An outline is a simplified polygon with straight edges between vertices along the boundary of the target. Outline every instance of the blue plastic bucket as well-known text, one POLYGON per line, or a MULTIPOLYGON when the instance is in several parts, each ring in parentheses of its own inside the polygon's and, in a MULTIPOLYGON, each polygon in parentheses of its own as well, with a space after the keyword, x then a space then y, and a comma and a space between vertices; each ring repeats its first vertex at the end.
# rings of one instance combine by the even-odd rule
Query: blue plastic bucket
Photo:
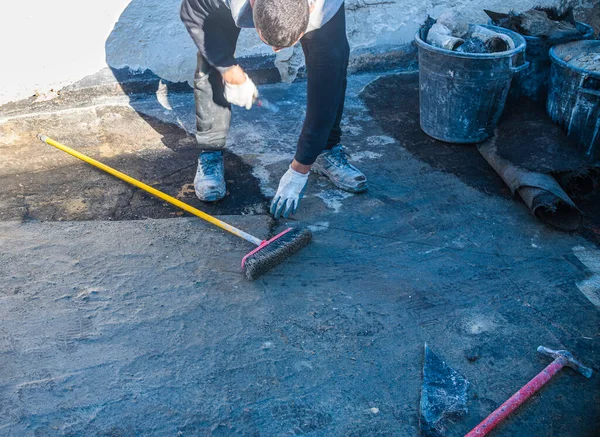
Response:
MULTIPOLYGON (((577 22, 576 25, 582 35, 573 38, 553 39, 522 35, 527 44, 526 53, 527 60, 530 64, 529 68, 516 75, 511 86, 511 95, 516 97, 525 96, 537 100, 543 101, 546 97, 548 89, 548 81, 552 64, 549 53, 551 47, 577 40, 584 40, 593 39, 594 35, 594 29, 590 26, 581 22, 577 22)), ((491 19, 490 24, 496 25, 491 19)))
POLYGON ((588 40, 586 41, 578 41, 554 47, 549 51, 552 62, 547 102, 547 111, 550 117, 564 129, 566 133, 578 143, 584 153, 594 161, 600 161, 600 73, 587 71, 577 67, 565 61, 568 56, 574 57, 583 53, 600 52, 600 41, 588 40))
POLYGON ((513 76, 528 66, 525 57, 526 42, 522 36, 515 32, 495 26, 483 25, 491 30, 511 36, 515 44, 515 49, 505 52, 486 54, 477 54, 456 52, 436 47, 426 43, 427 29, 421 29, 414 37, 419 49, 420 117, 421 127, 425 133, 436 139, 451 143, 479 143, 491 136, 502 114, 513 76))

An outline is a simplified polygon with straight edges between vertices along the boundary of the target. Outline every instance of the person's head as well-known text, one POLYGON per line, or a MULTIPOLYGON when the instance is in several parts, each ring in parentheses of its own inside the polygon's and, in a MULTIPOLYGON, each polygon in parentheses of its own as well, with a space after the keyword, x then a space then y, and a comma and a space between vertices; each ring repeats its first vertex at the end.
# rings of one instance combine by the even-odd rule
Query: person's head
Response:
POLYGON ((253 18, 255 26, 262 40, 276 50, 292 46, 302 37, 308 27, 310 12, 308 0, 255 0, 253 3, 253 18))

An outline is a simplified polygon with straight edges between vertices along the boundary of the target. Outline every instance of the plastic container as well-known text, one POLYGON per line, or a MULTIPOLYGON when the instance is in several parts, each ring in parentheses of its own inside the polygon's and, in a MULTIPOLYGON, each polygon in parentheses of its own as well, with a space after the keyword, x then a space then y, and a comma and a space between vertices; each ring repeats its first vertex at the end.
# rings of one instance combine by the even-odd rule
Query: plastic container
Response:
POLYGON ((589 40, 585 41, 578 41, 554 47, 549 51, 552 64, 550 75, 547 103, 547 111, 550 117, 563 128, 570 137, 577 141, 583 152, 594 161, 600 161, 600 73, 587 71, 571 64, 563 60, 568 56, 575 57, 581 53, 600 52, 600 41, 589 40))
POLYGON ((479 143, 490 137, 502 114, 512 79, 515 73, 527 68, 528 64, 525 60, 526 41, 522 36, 510 30, 488 25, 482 26, 510 36, 515 43, 515 49, 501 53, 481 54, 461 53, 435 47, 426 43, 427 29, 422 29, 414 36, 419 49, 420 111, 421 127, 426 134, 438 140, 453 143, 479 143))
MULTIPOLYGON (((553 46, 570 42, 572 41, 593 39, 594 35, 594 29, 590 26, 581 22, 576 22, 576 25, 582 34, 580 37, 574 38, 553 39, 529 36, 522 35, 527 44, 526 53, 527 60, 530 64, 529 68, 520 73, 515 76, 511 89, 511 95, 516 97, 525 96, 537 100, 542 101, 546 98, 548 89, 548 80, 552 63, 550 59, 549 51, 553 46)), ((493 21, 490 20, 490 24, 495 25, 493 21)))

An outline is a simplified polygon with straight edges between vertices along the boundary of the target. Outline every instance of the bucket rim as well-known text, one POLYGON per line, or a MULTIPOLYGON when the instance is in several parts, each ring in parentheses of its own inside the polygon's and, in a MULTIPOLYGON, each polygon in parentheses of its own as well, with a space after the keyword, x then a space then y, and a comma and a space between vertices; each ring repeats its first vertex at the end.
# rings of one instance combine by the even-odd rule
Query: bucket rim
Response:
POLYGON ((415 41, 419 47, 423 48, 430 51, 442 54, 450 55, 455 57, 469 59, 496 59, 509 58, 526 50, 526 41, 523 36, 511 30, 496 26, 487 24, 480 24, 480 26, 493 30, 497 30, 510 36, 515 41, 520 43, 513 49, 508 51, 495 53, 466 53, 458 52, 434 46, 429 44, 422 39, 420 35, 422 28, 417 31, 415 35, 415 41))
POLYGON ((549 52, 552 62, 557 64, 564 68, 571 70, 583 75, 600 79, 600 72, 595 72, 589 71, 571 64, 568 62, 560 58, 556 52, 556 48, 557 49, 565 48, 566 46, 587 45, 597 45, 600 49, 600 40, 580 40, 558 45, 551 48, 549 52))
MULTIPOLYGON (((580 40, 588 39, 594 35, 594 28, 590 25, 584 22, 576 21, 576 25, 578 25, 578 27, 582 27, 586 29, 586 33, 582 35, 580 40)), ((526 42, 536 42, 545 40, 544 38, 537 36, 531 36, 523 35, 517 32, 516 32, 526 40, 526 42)), ((490 19, 488 24, 498 27, 497 23, 490 19)), ((509 30, 511 29, 506 29, 509 30)))

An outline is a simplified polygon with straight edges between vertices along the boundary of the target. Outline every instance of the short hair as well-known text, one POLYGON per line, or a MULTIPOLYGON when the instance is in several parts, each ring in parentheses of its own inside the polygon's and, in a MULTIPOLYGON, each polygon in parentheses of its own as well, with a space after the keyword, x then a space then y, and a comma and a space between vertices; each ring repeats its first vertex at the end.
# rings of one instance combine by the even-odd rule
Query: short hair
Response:
POLYGON ((296 43, 307 29, 310 15, 308 0, 256 0, 253 9, 253 19, 257 30, 259 30, 264 41, 271 46, 278 48, 284 48, 289 47, 296 43))

